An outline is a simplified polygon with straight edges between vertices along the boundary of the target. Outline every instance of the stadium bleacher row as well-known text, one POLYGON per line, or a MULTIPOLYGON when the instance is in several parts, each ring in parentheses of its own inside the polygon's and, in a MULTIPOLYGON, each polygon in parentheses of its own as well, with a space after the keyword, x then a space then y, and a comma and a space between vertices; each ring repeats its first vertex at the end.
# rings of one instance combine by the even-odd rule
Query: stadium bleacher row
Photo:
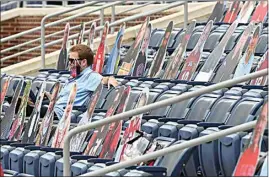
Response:
MULTIPOLYGON (((207 135, 245 123, 255 120, 260 114, 262 106, 268 99, 268 85, 250 85, 250 81, 246 84, 240 84, 211 92, 145 113, 142 118, 141 131, 146 134, 152 143, 158 143, 161 149, 182 143, 192 139, 207 135)), ((105 174, 111 177, 145 177, 154 176, 158 177, 169 176, 182 176, 191 177, 204 176, 208 177, 217 176, 231 177, 241 152, 245 150, 250 141, 253 130, 247 131, 228 135, 220 139, 165 155, 156 159, 153 165, 145 163, 124 168, 105 174)), ((39 177, 43 176, 58 177, 63 176, 63 154, 62 149, 50 148, 53 136, 59 120, 55 117, 48 147, 38 147, 33 144, 22 144, 12 141, 0 140, 1 150, 0 157, 5 176, 32 176, 39 177)), ((163 80, 159 78, 135 77, 113 75, 118 81, 120 86, 131 86, 131 91, 125 111, 129 111, 135 108, 139 95, 144 88, 149 88, 149 96, 147 104, 149 104, 171 98, 186 93, 198 90, 207 86, 214 85, 211 81, 207 82, 185 81, 176 79, 170 80, 163 80)), ((41 69, 37 76, 17 76, 9 74, 1 73, 1 87, 7 78, 12 77, 1 113, 2 119, 14 95, 15 88, 20 80, 29 80, 33 81, 29 98, 35 103, 42 82, 46 82, 46 91, 51 93, 56 82, 60 81, 62 86, 70 77, 70 71, 61 71, 53 69, 41 69)), ((71 152, 70 162, 71 166, 70 172, 72 177, 94 171, 116 163, 114 159, 103 159, 93 156, 82 155, 94 131, 90 130, 80 152, 71 152)), ((231 24, 215 23, 204 46, 200 61, 195 74, 197 74, 213 50, 219 43, 231 24)), ((93 115, 92 122, 103 119, 108 109, 113 103, 116 89, 104 86, 93 115)), ((268 23, 263 23, 257 46, 254 53, 255 58, 250 72, 254 72, 260 59, 268 49, 268 23)), ((144 76, 146 76, 164 35, 165 30, 156 28, 152 32, 148 51, 148 57, 144 76)), ((168 43, 167 54, 162 70, 163 72, 175 50, 181 42, 185 31, 181 28, 174 28, 170 39, 168 43)), ((264 168, 268 163, 268 129, 266 129, 262 140, 260 156, 255 176, 264 176, 264 168)), ((234 47, 248 24, 239 24, 226 46, 224 53, 215 73, 222 64, 224 59, 234 47)), ((207 23, 197 23, 186 49, 186 58, 194 48, 204 28, 207 23)), ((75 128, 89 105, 90 97, 83 107, 73 107, 70 129, 75 128)), ((45 98, 42 105, 40 123, 48 108, 49 100, 45 98)), ((121 51, 121 60, 125 55, 129 46, 122 46, 121 51)), ((124 122, 122 133, 127 128, 130 120, 124 122)), ((244 54, 247 48, 247 43, 242 50, 244 54)), ((27 110, 27 118, 32 112, 27 110)), ((109 55, 106 54, 105 66, 109 55)))
MULTIPOLYGON (((253 89, 246 87, 232 87, 232 88, 220 90, 181 102, 167 107, 152 111, 143 117, 142 131, 152 135, 152 139, 160 140, 163 145, 167 146, 204 135, 216 132, 220 129, 223 129, 253 120, 258 115, 267 93, 267 88, 253 89)), ((220 140, 216 143, 203 144, 197 148, 193 148, 184 151, 178 159, 171 163, 171 158, 176 156, 170 155, 154 166, 163 166, 167 168, 167 176, 178 174, 176 167, 186 165, 182 174, 186 176, 196 176, 200 169, 204 176, 209 176, 218 175, 220 171, 223 176, 229 176, 232 172, 241 149, 243 149, 243 139, 249 139, 248 133, 238 133, 240 134, 230 135, 220 140), (219 154, 212 155, 212 151, 219 152, 219 154), (230 155, 228 160, 226 155, 230 155), (213 164, 209 160, 214 160, 213 164), (169 165, 166 164, 169 159, 169 165), (212 170, 213 165, 214 173, 212 170)), ((18 148, 10 146, 4 146, 1 148, 3 168, 35 175, 36 176, 62 176, 62 163, 59 155, 41 150, 30 151, 32 147, 18 148), (46 167, 49 163, 49 169, 46 167)), ((196 90, 205 86, 199 85, 184 84, 168 83, 158 83, 154 82, 133 80, 127 81, 122 80, 121 84, 132 86, 132 91, 127 106, 127 110, 130 110, 134 104, 140 91, 145 87, 150 87, 150 94, 149 103, 169 98, 185 92, 196 90)), ((78 158, 71 161, 73 162, 71 170, 77 170, 72 173, 74 177, 79 168, 81 174, 107 165, 101 161, 100 165, 96 159, 93 165, 91 162, 80 161, 78 158)), ((111 103, 114 89, 107 92, 104 90, 96 109, 106 110, 111 103)), ((92 121, 103 119, 105 113, 96 113, 92 121)), ((262 145, 263 151, 267 151, 268 143, 266 136, 262 145)), ((126 128, 128 121, 123 125, 126 128)))

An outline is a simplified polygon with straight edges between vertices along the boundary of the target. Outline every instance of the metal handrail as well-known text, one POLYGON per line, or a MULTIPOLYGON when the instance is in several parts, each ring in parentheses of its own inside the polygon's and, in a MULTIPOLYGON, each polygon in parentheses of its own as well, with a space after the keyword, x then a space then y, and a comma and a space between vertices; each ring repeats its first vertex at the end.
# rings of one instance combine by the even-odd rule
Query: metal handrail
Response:
MULTIPOLYGON (((106 5, 90 10, 74 15, 63 19, 55 22, 49 23, 46 25, 45 26, 45 22, 48 18, 60 15, 60 13, 58 12, 46 15, 46 16, 42 18, 41 25, 41 51, 42 67, 45 68, 45 37, 44 39, 45 33, 45 27, 48 26, 56 25, 60 23, 65 22, 65 21, 74 19, 81 16, 101 10, 103 10, 109 7, 120 4, 123 2, 121 1, 115 1, 117 2, 110 3, 106 5)), ((76 9, 74 8, 73 8, 71 9, 76 9)))
MULTIPOLYGON (((68 17, 69 19, 70 20, 71 20, 80 16, 87 14, 87 12, 90 13, 97 12, 95 11, 101 10, 100 16, 101 20, 100 25, 102 25, 105 23, 103 22, 104 16, 104 9, 110 7, 112 7, 112 10, 114 13, 112 13, 112 22, 113 22, 115 18, 115 5, 121 4, 124 1, 118 1, 111 3, 100 7, 93 10, 88 11, 72 16, 68 17)), ((42 64, 42 68, 45 68, 45 37, 44 39, 45 33, 45 21, 47 18, 55 16, 55 14, 49 14, 42 19, 41 24, 41 54, 42 64)), ((53 25, 56 25, 62 22, 58 22, 53 24, 53 25)), ((112 25, 111 31, 114 32, 114 29, 112 25)), ((101 37, 101 33, 100 31, 100 35, 101 37)), ((48 24, 52 24, 53 23, 50 23, 48 24)), ((139 7, 141 7, 140 5, 139 7)))
MULTIPOLYGON (((33 28, 26 31, 21 32, 17 34, 12 35, 1 39, 0 41, 1 43, 6 42, 10 40, 14 39, 18 37, 20 37, 27 34, 35 32, 41 30, 41 26, 35 28, 33 28)), ((82 5, 76 6, 74 8, 68 9, 62 10, 64 11, 57 12, 59 15, 73 11, 82 8, 93 5, 99 3, 99 1, 94 1, 92 2, 86 3, 82 5)), ((47 27, 51 26, 49 25, 47 26, 45 27, 47 27)))
POLYGON ((236 126, 217 132, 206 135, 193 139, 186 141, 182 143, 170 146, 163 149, 159 150, 140 156, 133 158, 130 160, 125 161, 114 164, 110 166, 107 166, 101 169, 98 169, 92 172, 86 173, 79 176, 84 176, 91 177, 89 176, 97 177, 105 175, 107 173, 114 171, 143 162, 157 158, 164 155, 182 150, 188 148, 197 146, 223 137, 224 136, 239 132, 240 132, 251 129, 251 128, 255 127, 257 121, 253 121, 246 123, 236 126))
MULTIPOLYGON (((22 43, 15 46, 10 47, 2 50, 0 52, 2 54, 9 51, 16 49, 29 44, 36 42, 41 40, 40 36, 39 38, 22 43)), ((151 1, 149 2, 136 7, 130 8, 124 11, 118 12, 120 13, 115 13, 115 15, 119 15, 136 9, 139 7, 139 9, 143 5, 144 7, 151 4, 155 2, 156 1, 151 1)), ((44 38, 47 38, 64 33, 64 30, 62 30, 57 32, 44 36, 46 37, 44 38)), ((85 25, 89 24, 93 22, 96 22, 101 19, 99 18, 94 20, 93 20, 89 22, 86 22, 85 25)), ((81 25, 76 25, 78 26, 74 26, 69 29, 72 30, 77 29, 81 27, 81 25)), ((7 55, 8 58, 5 58, 5 60, 10 59, 7 55)), ((112 33, 114 33, 113 30, 112 33)), ((114 21, 113 19, 112 22, 114 21)))
MULTIPOLYGON (((125 22, 132 20, 134 20, 138 18, 150 15, 156 13, 173 8, 177 6, 180 6, 186 4, 186 2, 176 2, 174 3, 170 3, 172 4, 156 9, 154 9, 150 11, 145 12, 140 14, 136 14, 132 16, 121 19, 110 24, 109 27, 113 27, 119 25, 120 25, 125 22)), ((59 39, 59 40, 54 41, 47 44, 46 46, 54 45, 55 44, 59 43, 63 41, 63 39, 59 39)), ((78 37, 79 34, 77 33, 78 34, 74 34, 68 37, 69 40, 78 37)), ((99 26, 96 28, 96 32, 103 29, 105 27, 103 26, 99 26)), ((86 34, 90 33, 90 30, 88 30, 83 33, 86 34)), ((42 58, 42 64, 45 63, 45 58, 42 58)), ((184 16, 187 16, 187 12, 184 11, 184 16)), ((45 50, 42 48, 41 46, 41 50, 45 50)), ((186 19, 185 17, 184 19, 186 19)))
MULTIPOLYGON (((25 42, 15 46, 8 48, 5 49, 0 51, 1 54, 5 53, 5 52, 13 50, 21 47, 35 42, 40 41, 41 38, 39 36, 39 38, 29 41, 25 42)), ((52 36, 58 35, 64 33, 64 30, 62 30, 57 32, 44 36, 46 37, 44 38, 54 37, 52 36)), ((85 25, 92 24, 90 23, 97 22, 99 20, 101 20, 99 19, 101 18, 97 19, 87 22, 85 22, 85 25)), ((70 30, 73 30, 78 29, 82 26, 81 25, 77 25, 70 28, 70 30)), ((10 59, 9 56, 7 56, 8 58, 5 60, 10 59)))
MULTIPOLYGON (((36 31, 33 29, 41 28, 41 36, 44 37, 45 32, 44 31, 44 27, 47 27, 59 24, 60 23, 70 20, 71 20, 74 18, 81 16, 98 11, 104 8, 107 8, 123 2, 120 1, 116 1, 118 2, 114 2, 91 10, 85 11, 81 13, 65 18, 62 19, 54 22, 49 23, 45 25, 44 22, 47 18, 57 15, 61 15, 61 14, 69 12, 78 9, 78 7, 71 9, 67 9, 69 10, 62 11, 52 14, 50 14, 46 16, 42 19, 41 25, 41 27, 36 27, 38 28, 31 29, 31 31, 36 31), (43 25, 43 28, 42 27, 42 26, 43 25)), ((41 45, 24 51, 16 53, 12 55, 1 58, 1 62, 3 62, 11 58, 16 57, 23 54, 39 49, 41 46, 41 55, 43 50, 45 50, 45 47, 50 46, 50 42, 49 45, 47 45, 42 44, 45 40, 44 38, 41 38, 41 45)), ((45 68, 45 60, 42 60, 42 67, 45 68)), ((29 32, 30 31, 25 31, 22 35, 28 34, 29 32)), ((91 4, 96 4, 96 2, 91 2, 91 4)), ((20 33, 17 35, 21 36, 20 33)), ((46 53, 43 51, 44 55, 46 53)), ((52 44, 56 44, 58 43, 54 43, 52 44)), ((5 38, 4 41, 6 41, 5 38)), ((88 3, 87 5, 89 5, 88 3)), ((8 40, 10 40, 9 38, 8 40)), ((42 59, 44 59, 43 57, 42 59)))
POLYGON ((13 1, 14 2, 8 2, 3 4, 2 3, 0 7, 2 8, 3 7, 17 3, 13 1))
MULTIPOLYGON (((150 15, 156 13, 173 8, 177 6, 180 6, 186 3, 184 2, 175 2, 177 3, 172 3, 167 6, 162 7, 160 8, 145 12, 145 13, 138 14, 121 19, 114 22, 109 25, 110 27, 114 27, 115 26, 120 25, 124 22, 131 21, 129 20, 134 20, 138 18, 150 15)), ((3 62, 8 59, 19 56, 20 55, 25 54, 32 51, 40 49, 41 45, 36 47, 35 47, 9 56, 5 57, 1 59, 1 62, 3 62)), ((64 39, 59 39, 45 44, 45 47, 51 46, 62 42, 63 40, 64 39)), ((70 40, 74 39, 78 37, 79 33, 78 33, 70 36, 69 36, 68 40, 70 40)), ((96 28, 96 32, 102 30, 104 26, 99 26, 96 28)), ((85 35, 89 34, 90 30, 86 30, 84 33, 85 35)), ((184 16, 186 16, 188 12, 184 12, 184 16)), ((46 62, 42 62, 42 64, 44 63, 46 62)), ((44 60, 46 59, 41 59, 44 60)), ((186 19, 185 17, 184 19, 186 19)))
POLYGON ((148 112, 148 111, 153 110, 170 105, 180 102, 187 99, 195 97, 226 87, 230 87, 236 84, 266 75, 267 75, 269 70, 265 69, 260 71, 253 73, 240 77, 222 82, 209 86, 200 89, 195 91, 189 92, 187 92, 175 97, 167 99, 147 105, 136 109, 125 112, 97 121, 77 127, 69 131, 64 139, 63 157, 64 167, 64 176, 70 176, 70 164, 69 160, 70 156, 70 141, 73 136, 79 133, 103 126, 104 125, 112 123, 118 121, 122 120, 126 120, 131 117, 137 115, 148 112))

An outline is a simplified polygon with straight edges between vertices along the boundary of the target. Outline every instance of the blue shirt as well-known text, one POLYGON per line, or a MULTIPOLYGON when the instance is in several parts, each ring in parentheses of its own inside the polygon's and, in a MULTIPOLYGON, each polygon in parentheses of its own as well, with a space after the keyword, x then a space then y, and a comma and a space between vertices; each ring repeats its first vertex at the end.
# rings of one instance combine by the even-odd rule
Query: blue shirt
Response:
POLYGON ((75 81, 76 81, 77 85, 77 92, 73 107, 74 106, 83 106, 92 94, 96 89, 100 83, 102 79, 102 77, 99 73, 95 72, 90 68, 92 67, 88 67, 82 71, 81 74, 74 78, 69 79, 64 85, 59 94, 55 106, 54 110, 59 120, 60 119, 61 119, 64 113, 64 107, 66 107, 69 95, 72 87, 75 81))
MULTIPOLYGON (((254 55, 251 55, 249 60, 248 63, 245 63, 246 56, 246 52, 243 57, 239 62, 235 71, 233 78, 235 78, 246 75, 246 74, 250 73, 254 59, 254 55)), ((245 83, 244 81, 243 83, 245 83)))

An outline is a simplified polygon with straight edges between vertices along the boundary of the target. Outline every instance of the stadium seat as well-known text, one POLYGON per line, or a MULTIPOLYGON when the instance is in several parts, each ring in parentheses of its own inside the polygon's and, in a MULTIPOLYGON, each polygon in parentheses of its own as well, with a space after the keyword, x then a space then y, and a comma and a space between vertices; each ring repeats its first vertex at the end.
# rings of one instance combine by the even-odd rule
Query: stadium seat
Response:
MULTIPOLYGON (((221 172, 222 175, 227 176, 231 175, 235 166, 240 153, 240 147, 241 137, 245 135, 246 134, 242 135, 242 133, 237 133, 239 134, 235 134, 229 135, 220 139, 219 140, 218 145, 219 157, 221 172), (228 160, 226 155, 230 155, 228 160)), ((263 103, 263 99, 261 98, 256 98, 246 97, 241 100, 235 107, 232 112, 231 115, 226 123, 226 125, 231 126, 239 125, 240 124, 254 120, 258 113, 257 112, 263 103)), ((221 129, 226 128, 220 126, 221 129)))
MULTIPOLYGON (((178 139, 187 140, 193 139, 198 137, 199 133, 203 130, 196 125, 198 123, 206 120, 206 118, 211 111, 211 109, 223 94, 224 90, 218 90, 220 91, 215 91, 211 94, 206 94, 201 96, 197 98, 191 106, 189 113, 185 118, 177 121, 179 124, 183 124, 183 127, 179 129, 178 134, 178 139)), ((198 169, 199 165, 198 154, 198 149, 195 147, 191 157, 187 164, 186 163, 185 172, 186 176, 197 176, 198 169)))
MULTIPOLYGON (((184 92, 185 92, 191 87, 186 84, 176 84, 178 85, 174 86, 168 90, 162 93, 155 101, 156 102, 164 100, 181 94, 184 92)), ((153 110, 149 113, 148 117, 152 116, 156 116, 165 117, 168 113, 171 107, 172 106, 169 106, 161 108, 154 110, 153 110)))
POLYGON ((23 173, 23 159, 26 154, 30 152, 30 150, 26 149, 25 149, 22 147, 18 147, 16 148, 9 153, 9 169, 16 171, 19 173, 23 173))
POLYGON ((16 148, 9 145, 1 145, 1 150, 0 148, 1 154, 0 153, 1 158, 1 162, 3 169, 7 169, 11 168, 9 166, 9 153, 16 148))
MULTIPOLYGON (((207 135, 211 133, 211 131, 215 131, 214 129, 220 125, 224 125, 226 121, 230 115, 232 110, 237 103, 238 103, 242 96, 242 93, 235 89, 237 88, 232 88, 232 89, 226 92, 223 97, 222 97, 215 103, 210 112, 205 122, 198 123, 198 127, 203 127, 205 130, 200 133, 199 136, 202 136, 207 135)), ((218 176, 219 174, 219 166, 218 157, 217 141, 211 141, 213 142, 208 142, 204 144, 199 145, 198 148, 199 154, 199 158, 201 169, 203 176, 218 176), (212 156, 212 153, 214 153, 214 156, 212 156)))
MULTIPOLYGON (((172 105, 170 110, 167 116, 167 118, 173 118, 177 117, 178 118, 182 118, 186 117, 187 114, 190 106, 195 99, 196 98, 190 98, 192 99, 188 99, 172 105)), ((190 88, 188 91, 188 92, 197 90, 202 87, 204 86, 197 86, 190 88)))
POLYGON ((52 177, 54 176, 55 164, 57 160, 61 158, 61 156, 59 155, 57 155, 53 152, 49 152, 45 154, 40 157, 39 165, 39 169, 40 173, 39 172, 40 177, 44 177, 44 176, 48 177, 52 177))
POLYGON ((158 31, 154 31, 151 35, 150 41, 149 44, 149 48, 157 48, 159 47, 164 34, 164 30, 156 30, 158 31))
POLYGON ((40 157, 46 153, 45 151, 30 149, 33 150, 33 151, 28 152, 30 153, 25 154, 23 161, 23 171, 24 173, 33 175, 38 177, 40 172, 39 169, 39 163, 40 157))
POLYGON ((268 42, 267 44, 268 34, 262 34, 260 37, 255 50, 255 53, 262 54, 264 54, 268 48, 268 42))
POLYGON ((153 138, 156 138, 158 136, 158 132, 159 128, 163 123, 162 123, 155 119, 150 119, 149 121, 144 123, 145 124, 142 124, 141 130, 147 133, 152 135, 153 138))
MULTIPOLYGON (((171 153, 168 154, 158 158, 155 163, 153 167, 143 166, 137 167, 137 169, 145 169, 145 167, 150 170, 150 168, 154 168, 151 173, 154 171, 155 171, 161 168, 166 168, 166 171, 163 173, 164 175, 159 174, 159 176, 175 177, 184 176, 184 166, 189 158, 188 156, 191 154, 186 154, 194 149, 192 148, 186 148, 188 149, 181 150, 171 153)), ((179 144, 185 142, 184 140, 179 140, 179 141, 172 143, 172 145, 171 146, 179 144)))
MULTIPOLYGON (((140 130, 150 142, 147 149, 143 154, 188 142, 193 139, 215 133, 228 128, 252 121, 257 119, 268 96, 268 86, 251 85, 249 80, 248 82, 224 88, 143 113, 140 130)), ((161 70, 155 78, 146 77, 159 49, 165 33, 162 23, 152 29, 148 47, 144 74, 140 77, 134 77, 130 75, 100 74, 104 76, 114 76, 120 85, 131 86, 131 91, 127 103, 125 111, 130 111, 137 105, 139 95, 145 88, 149 88, 149 96, 146 105, 154 103, 202 89, 207 86, 213 85, 212 81, 226 57, 235 47, 249 23, 239 23, 228 41, 220 60, 208 82, 198 82, 194 81, 197 75, 216 47, 224 37, 232 23, 214 22, 210 33, 205 42, 197 67, 189 81, 177 79, 187 58, 195 47, 204 30, 207 20, 201 21, 197 16, 197 22, 186 47, 181 65, 177 69, 175 79, 162 80, 166 68, 175 55, 175 51, 183 41, 186 31, 181 22, 176 22, 167 45, 167 48, 161 70)), ((117 169, 104 175, 108 177, 211 177, 231 176, 238 161, 239 156, 249 145, 253 133, 253 129, 228 135, 219 139, 181 150, 128 167, 117 169)), ((34 176, 39 177, 62 177, 64 164, 62 149, 51 148, 53 137, 60 120, 55 115, 47 147, 38 147, 28 143, 24 145, 16 141, 0 140, 0 157, 5 176, 28 177, 34 176)), ((9 70, 5 73, 1 73, 1 87, 8 76, 12 77, 3 105, 1 113, 1 121, 6 113, 14 96, 14 92, 19 81, 24 80, 24 87, 26 79, 32 81, 31 91, 29 97, 34 104, 42 83, 46 83, 45 91, 52 93, 55 83, 59 81, 62 88, 70 78, 70 71, 51 69, 40 69, 38 73, 32 74, 35 70, 29 69, 30 76, 8 74, 9 70)), ((70 172, 72 177, 81 176, 89 172, 102 169, 110 165, 116 164, 120 149, 117 149, 112 159, 102 159, 97 156, 88 156, 82 155, 95 129, 90 129, 87 134, 79 153, 72 152, 69 159, 71 166, 70 172)), ((104 86, 90 122, 95 122, 104 119, 107 111, 112 104, 116 93, 115 87, 104 86)), ((268 23, 260 23, 262 28, 259 35, 259 39, 254 54, 254 59, 250 73, 254 72, 261 58, 268 49, 268 23)), ((261 150, 254 176, 268 176, 268 129, 266 129, 262 139, 261 150)), ((91 102, 90 96, 84 106, 74 106, 71 115, 70 129, 76 128, 91 102)), ((119 67, 121 66, 134 39, 126 39, 129 43, 120 45, 119 67)), ((42 105, 38 127, 43 119, 49 104, 49 100, 45 95, 42 105)), ((8 2, 7 4, 1 3, 1 12, 16 8, 17 2, 8 2)), ((27 59, 23 55, 18 58, 2 62, 4 67, 27 59)), ((130 119, 126 118, 122 123, 121 139, 124 132, 130 123, 130 119)), ((25 3, 31 7, 41 7, 42 1, 29 1, 25 3)), ((166 11, 150 15, 152 20, 168 15, 166 11)), ((108 59, 111 54, 107 49, 111 48, 110 43, 106 50, 104 64, 106 68, 108 59)), ((141 19, 136 21, 126 22, 127 28, 140 23, 141 19)), ((29 115, 33 109, 28 105, 25 122, 29 122, 29 115)), ((125 18, 126 14, 116 14, 116 19, 125 18)), ((49 5, 63 5, 62 2, 50 2, 49 5)), ((248 41, 243 48, 242 54, 244 54, 249 45, 248 41)), ((71 1, 67 4, 81 4, 77 1, 71 1)), ((7 42, 8 46, 16 43, 12 40, 7 42)), ((30 40, 34 35, 28 34, 30 40)), ((19 36, 15 41, 21 42, 19 36)), ((16 110, 22 100, 20 98, 16 110)), ((51 34, 56 30, 51 28, 51 34)), ((229 7, 225 5, 226 11, 229 7)), ((12 28, 14 24, 9 24, 12 28)), ((115 26, 116 30, 120 26, 115 26)), ((30 55, 35 55, 35 51, 30 55)), ((24 94, 22 90, 20 95, 24 94)), ((137 2, 141 4, 145 2, 137 2)))

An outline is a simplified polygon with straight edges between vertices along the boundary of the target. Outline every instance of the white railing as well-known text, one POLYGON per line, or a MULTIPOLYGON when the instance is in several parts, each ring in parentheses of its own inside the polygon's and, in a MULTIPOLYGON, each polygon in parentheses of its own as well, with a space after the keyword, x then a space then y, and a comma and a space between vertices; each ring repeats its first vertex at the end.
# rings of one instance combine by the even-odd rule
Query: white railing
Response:
MULTIPOLYGON (((198 90, 190 92, 187 92, 175 97, 167 99, 125 112, 100 120, 81 126, 75 128, 69 131, 64 140, 63 158, 64 166, 64 176, 70 176, 70 141, 73 136, 79 133, 83 132, 103 126, 117 121, 124 120, 128 120, 130 117, 148 112, 149 111, 177 103, 187 99, 199 96, 203 94, 209 93, 213 91, 221 89, 221 88, 230 87, 243 82, 266 75, 268 75, 268 71, 269 70, 266 69, 253 73, 240 77, 222 82, 202 88, 198 90)), ((234 128, 228 129, 219 133, 214 133, 214 135, 210 135, 191 140, 181 144, 166 148, 161 151, 155 152, 138 157, 132 160, 126 161, 112 165, 85 175, 86 176, 99 176, 103 175, 108 172, 112 171, 132 165, 139 162, 143 162, 163 155, 183 149, 194 146, 213 140, 217 139, 225 135, 228 135, 232 133, 237 132, 241 130, 247 130, 255 126, 255 122, 249 123, 237 126, 234 128)))

